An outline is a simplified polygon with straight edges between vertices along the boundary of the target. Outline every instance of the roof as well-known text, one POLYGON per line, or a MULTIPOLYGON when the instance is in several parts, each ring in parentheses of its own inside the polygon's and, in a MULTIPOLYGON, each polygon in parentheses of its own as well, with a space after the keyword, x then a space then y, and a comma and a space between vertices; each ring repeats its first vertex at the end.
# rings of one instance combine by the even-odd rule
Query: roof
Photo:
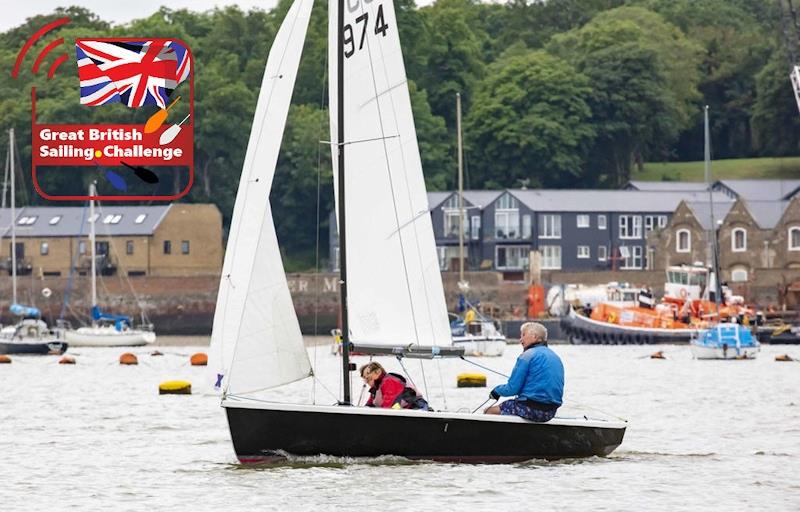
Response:
MULTIPOLYGON (((706 201, 687 201, 686 204, 693 212, 696 218, 704 230, 711 230, 711 209, 706 192, 706 201)), ((713 207, 714 220, 718 223, 727 215, 735 203, 728 198, 727 201, 717 202, 715 196, 713 207)))
POLYGON ((434 209, 447 199, 453 192, 447 191, 435 191, 433 192, 427 192, 428 206, 429 210, 434 209))
MULTIPOLYGON (((16 237, 72 237, 89 234, 88 220, 89 216, 89 207, 79 206, 59 207, 23 207, 16 211, 16 237)), ((97 206, 95 212, 98 216, 96 226, 96 235, 101 236, 122 236, 151 235, 165 216, 171 205, 141 206, 120 206, 105 205, 97 206)), ((10 209, 0 210, 0 233, 5 237, 10 236, 10 209)))
POLYGON ((622 189, 629 190, 652 191, 707 191, 707 186, 705 182, 673 181, 652 181, 630 180, 622 189))
POLYGON ((746 201, 745 205, 752 216, 761 229, 772 229, 777 225, 790 202, 789 200, 783 200, 781 201, 746 201))
POLYGON ((784 180, 732 179, 730 180, 718 180, 714 185, 714 190, 726 189, 737 197, 750 201, 775 201, 787 199, 800 187, 800 179, 794 180, 784 180))
MULTIPOLYGON (((708 192, 673 192, 622 190, 563 190, 539 189, 537 190, 511 190, 509 191, 531 210, 538 212, 635 212, 673 213, 681 201, 708 201, 708 192)), ((728 203, 732 204, 733 200, 722 193, 714 193, 713 200, 717 203, 728 203)))

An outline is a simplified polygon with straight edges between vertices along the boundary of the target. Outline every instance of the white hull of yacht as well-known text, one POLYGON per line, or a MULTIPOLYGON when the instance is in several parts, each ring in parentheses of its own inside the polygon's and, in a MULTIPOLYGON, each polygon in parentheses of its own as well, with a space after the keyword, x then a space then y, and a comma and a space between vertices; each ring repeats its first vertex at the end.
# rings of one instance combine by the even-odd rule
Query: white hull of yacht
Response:
POLYGON ((741 347, 737 349, 735 346, 725 348, 721 347, 703 346, 693 343, 691 343, 690 347, 692 354, 695 359, 755 359, 759 351, 759 347, 741 347))
POLYGON ((104 347, 127 346, 138 346, 147 345, 155 342, 156 338, 156 333, 151 331, 133 330, 118 331, 113 327, 83 327, 73 330, 66 330, 64 337, 71 347, 104 347))
POLYGON ((502 356, 504 350, 507 343, 505 338, 488 338, 483 336, 469 335, 463 336, 453 336, 453 347, 464 347, 464 355, 469 356, 479 356, 497 357, 502 356))

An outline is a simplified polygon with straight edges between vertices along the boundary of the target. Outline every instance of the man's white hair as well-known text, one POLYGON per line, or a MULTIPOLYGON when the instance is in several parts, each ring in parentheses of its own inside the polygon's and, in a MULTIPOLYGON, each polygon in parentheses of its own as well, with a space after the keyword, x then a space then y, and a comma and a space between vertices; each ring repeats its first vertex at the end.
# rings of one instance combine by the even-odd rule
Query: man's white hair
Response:
POLYGON ((548 332, 546 327, 540 323, 536 322, 527 322, 521 325, 520 329, 521 337, 528 333, 535 335, 544 341, 547 341, 548 336, 548 332))

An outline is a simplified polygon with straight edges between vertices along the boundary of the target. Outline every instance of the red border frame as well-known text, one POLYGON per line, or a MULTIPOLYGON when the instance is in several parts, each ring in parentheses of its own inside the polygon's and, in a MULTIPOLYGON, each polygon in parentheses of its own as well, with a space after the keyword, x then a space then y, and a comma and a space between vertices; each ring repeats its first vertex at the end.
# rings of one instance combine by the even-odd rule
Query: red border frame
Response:
MULTIPOLYGON (((52 195, 46 193, 39 184, 36 167, 31 159, 31 168, 33 184, 38 194, 45 199, 55 201, 82 201, 91 199, 100 200, 125 201, 141 201, 145 200, 166 201, 174 201, 187 195, 193 186, 194 178, 194 141, 192 141, 191 162, 189 166, 189 179, 186 187, 177 194, 167 196, 163 195, 133 196, 92 196, 86 195, 74 196, 52 195)), ((192 126, 192 135, 194 135, 194 123, 196 119, 194 115, 194 85, 195 63, 193 54, 190 48, 183 40, 175 38, 130 38, 90 38, 94 41, 140 41, 144 40, 155 41, 174 41, 180 43, 186 48, 190 58, 191 65, 189 79, 190 94, 189 98, 190 112, 193 121, 192 126)), ((36 88, 34 85, 31 89, 32 110, 31 123, 32 134, 36 123, 36 88)), ((79 38, 74 41, 86 40, 89 38, 79 38)))

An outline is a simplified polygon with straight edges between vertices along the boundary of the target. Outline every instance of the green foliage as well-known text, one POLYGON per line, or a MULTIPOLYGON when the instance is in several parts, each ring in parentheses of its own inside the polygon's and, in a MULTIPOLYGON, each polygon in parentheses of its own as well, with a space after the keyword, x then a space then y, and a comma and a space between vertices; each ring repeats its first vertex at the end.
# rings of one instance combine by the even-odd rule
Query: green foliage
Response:
POLYGON ((473 185, 515 187, 520 179, 532 178, 535 185, 550 187, 574 183, 576 177, 580 176, 582 164, 594 136, 594 129, 588 121, 591 115, 587 102, 591 91, 588 80, 565 62, 539 51, 529 51, 521 55, 512 55, 493 64, 479 87, 465 125, 469 145, 478 157, 478 173, 473 173, 473 185))
MULTIPOLYGON (((455 93, 462 93, 470 186, 517 186, 524 178, 533 186, 563 187, 616 186, 632 176, 674 179, 678 175, 694 179, 694 170, 641 167, 644 160, 700 160, 702 156, 702 105, 710 105, 714 157, 794 155, 800 151, 800 121, 788 78, 793 48, 783 48, 780 3, 770 0, 513 0, 507 3, 484 3, 478 0, 440 0, 419 9, 413 0, 394 0, 423 167, 429 191, 454 187, 456 169, 455 93)), ((58 30, 70 58, 51 81, 43 77, 59 51, 48 56, 37 76, 30 71, 33 59, 49 41, 49 37, 32 47, 16 81, 7 72, 0 75, 0 120, 3 128, 15 127, 24 173, 30 169, 30 84, 37 86, 39 122, 143 122, 151 112, 119 105, 90 108, 79 105, 72 43, 76 37, 163 36, 185 40, 193 50, 195 71, 195 184, 186 201, 215 202, 229 223, 265 63, 273 39, 293 0, 282 0, 270 11, 225 7, 203 12, 162 8, 125 25, 113 26, 85 8, 71 7, 31 18, 0 35, 0 67, 10 72, 20 48, 35 30, 58 17, 69 16, 70 24, 58 30)), ((327 2, 317 2, 313 9, 272 194, 272 206, 288 269, 313 267, 317 236, 323 240, 333 202, 329 150, 318 141, 327 139, 327 2), (316 208, 319 190, 321 223, 317 231, 316 208)), ((43 187, 80 194, 99 173, 84 173, 76 180, 66 167, 41 173, 43 187)), ((28 180, 19 184, 18 196, 22 203, 43 203, 28 180)), ((175 91, 184 97, 172 113, 181 119, 188 111, 188 84, 175 91)), ((186 177, 177 176, 174 183, 161 183, 157 193, 173 193, 183 187, 186 177)), ((789 176, 797 167, 761 168, 768 175, 789 176)), ((751 160, 730 172, 747 174, 751 160)))

